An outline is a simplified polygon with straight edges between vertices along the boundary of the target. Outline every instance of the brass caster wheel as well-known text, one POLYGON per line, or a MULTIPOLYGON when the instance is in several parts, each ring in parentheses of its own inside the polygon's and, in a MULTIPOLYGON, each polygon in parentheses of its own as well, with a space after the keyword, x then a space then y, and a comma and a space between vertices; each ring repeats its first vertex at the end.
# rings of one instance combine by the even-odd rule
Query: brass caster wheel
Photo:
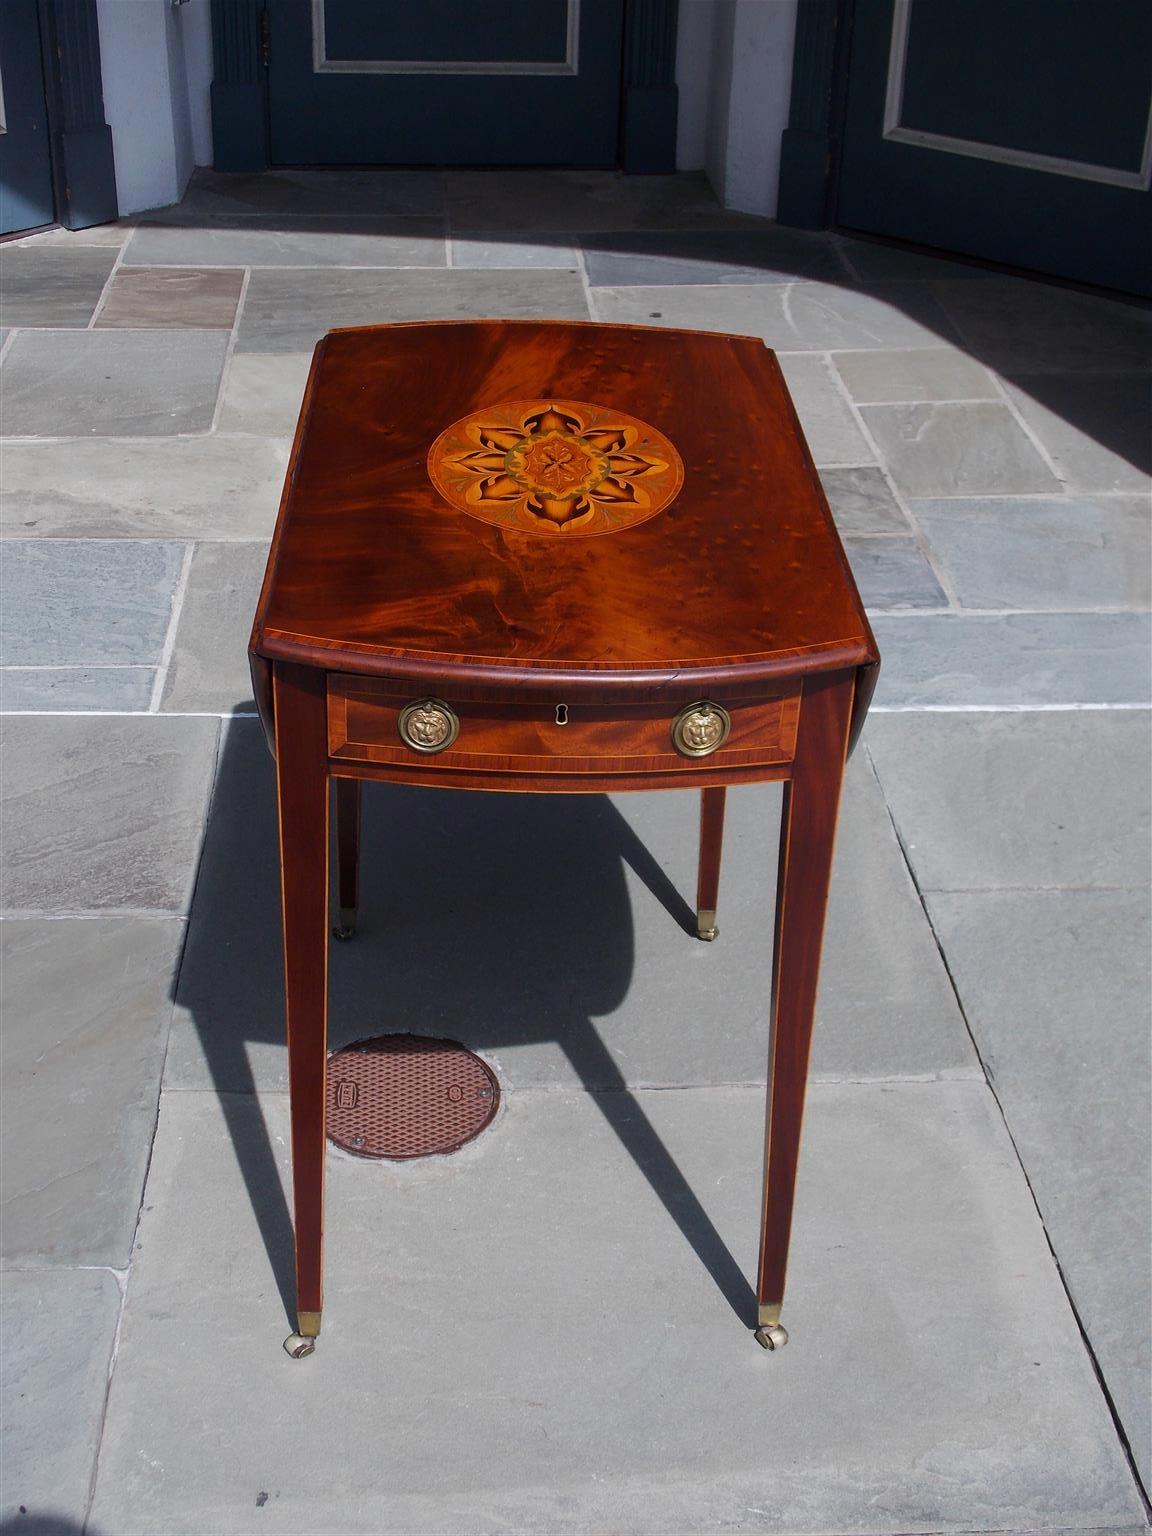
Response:
POLYGON ((332 928, 332 936, 337 940, 343 942, 347 942, 353 939, 356 931, 354 927, 339 925, 332 928))
POLYGON ((296 1359, 307 1357, 314 1352, 317 1341, 315 1337, 292 1333, 284 1342, 284 1348, 291 1358, 296 1359))
POLYGON ((704 941, 714 941, 718 936, 720 931, 716 921, 716 911, 699 910, 697 916, 697 922, 696 933, 698 938, 704 941))
POLYGON ((765 1349, 771 1351, 782 1349, 788 1342, 788 1333, 780 1323, 768 1326, 762 1326, 755 1331, 755 1339, 765 1349))
POLYGON ((710 927, 698 929, 697 937, 704 941, 714 941, 718 936, 720 931, 718 926, 714 925, 710 927))

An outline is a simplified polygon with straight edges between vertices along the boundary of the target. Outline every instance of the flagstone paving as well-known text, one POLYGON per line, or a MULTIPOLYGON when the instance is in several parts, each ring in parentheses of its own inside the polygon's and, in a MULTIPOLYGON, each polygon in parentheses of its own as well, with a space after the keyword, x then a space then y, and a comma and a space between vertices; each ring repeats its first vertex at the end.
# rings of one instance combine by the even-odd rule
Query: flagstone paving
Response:
POLYGON ((410 1173, 330 1158, 327 1335, 304 1373, 275 1351, 285 1247, 286 1100, 172 1093, 156 1144, 109 1408, 93 1514, 95 1528, 118 1535, 256 1531, 265 1512, 273 1529, 294 1533, 764 1530, 786 1532, 1105 1528, 1139 1519, 1135 1493, 1014 1153, 986 1088, 970 1084, 823 1084, 813 1088, 794 1273, 793 1342, 775 1359, 756 1349, 745 1327, 763 1093, 750 1087, 608 1094, 512 1092, 502 1117, 468 1155, 410 1173))
POLYGON ((247 177, 198 172, 181 206, 89 232, 42 234, 0 247, 3 613, 3 1095, 4 1436, 0 1528, 109 1535, 524 1532, 1064 1533, 1147 1531, 1149 1454, 1148 541, 1152 325, 1137 307, 930 254, 778 228, 719 208, 702 179, 573 173, 288 171, 247 177), (274 785, 246 671, 244 646, 313 342, 330 324, 532 314, 749 332, 776 347, 885 655, 875 711, 849 769, 829 922, 783 1354, 758 1351, 747 1329, 757 1207, 778 788, 732 794, 716 945, 690 938, 695 796, 484 797, 374 785, 367 791, 362 932, 332 956, 332 1042, 384 1028, 455 1036, 484 1053, 500 1076, 505 1106, 493 1128, 458 1156, 401 1167, 330 1156, 328 1299, 321 1347, 305 1362, 282 1353, 291 1285, 274 785))

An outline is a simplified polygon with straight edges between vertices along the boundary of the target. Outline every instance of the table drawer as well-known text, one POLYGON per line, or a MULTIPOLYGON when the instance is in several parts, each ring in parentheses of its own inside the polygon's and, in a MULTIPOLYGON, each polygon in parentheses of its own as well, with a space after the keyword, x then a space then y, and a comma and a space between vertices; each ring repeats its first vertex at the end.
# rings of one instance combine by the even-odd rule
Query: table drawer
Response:
POLYGON ((745 697, 724 696, 702 722, 693 716, 681 730, 682 751, 673 742, 673 724, 694 700, 587 703, 538 697, 519 699, 480 689, 459 689, 430 696, 428 689, 397 680, 330 674, 328 689, 329 753, 336 759, 450 771, 507 773, 638 774, 655 771, 692 772, 711 766, 748 767, 789 762, 793 756, 800 699, 796 691, 766 697, 764 690, 745 697))

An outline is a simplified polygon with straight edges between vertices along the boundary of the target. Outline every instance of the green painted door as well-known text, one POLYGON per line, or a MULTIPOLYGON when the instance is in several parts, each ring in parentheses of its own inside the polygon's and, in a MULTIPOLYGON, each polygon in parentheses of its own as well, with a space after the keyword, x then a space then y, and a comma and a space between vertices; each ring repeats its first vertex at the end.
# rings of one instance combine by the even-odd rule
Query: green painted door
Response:
POLYGON ((849 70, 849 90, 837 215, 840 224, 1136 293, 1152 294, 1152 7, 1147 0, 856 0, 849 70))
POLYGON ((618 154, 623 0, 407 0, 270 0, 268 45, 271 157, 276 164, 366 164, 615 165, 618 154))
POLYGON ((55 216, 48 125, 43 78, 40 37, 36 0, 2 0, 0 7, 0 235, 53 223, 55 216))

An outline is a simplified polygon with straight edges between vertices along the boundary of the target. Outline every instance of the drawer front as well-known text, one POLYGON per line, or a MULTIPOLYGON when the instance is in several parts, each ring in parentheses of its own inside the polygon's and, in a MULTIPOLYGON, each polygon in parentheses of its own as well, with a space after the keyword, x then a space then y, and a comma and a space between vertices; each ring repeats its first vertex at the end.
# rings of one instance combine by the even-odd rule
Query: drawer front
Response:
POLYGON ((328 699, 329 752, 332 758, 428 770, 536 774, 641 774, 651 772, 699 772, 702 767, 752 767, 790 762, 794 749, 800 699, 796 692, 722 699, 731 726, 722 744, 704 755, 684 755, 673 746, 672 727, 687 700, 590 704, 544 699, 512 699, 479 689, 434 695, 456 718, 459 728, 440 751, 418 751, 401 736, 402 716, 415 702, 430 697, 426 689, 399 681, 330 674, 328 699))

